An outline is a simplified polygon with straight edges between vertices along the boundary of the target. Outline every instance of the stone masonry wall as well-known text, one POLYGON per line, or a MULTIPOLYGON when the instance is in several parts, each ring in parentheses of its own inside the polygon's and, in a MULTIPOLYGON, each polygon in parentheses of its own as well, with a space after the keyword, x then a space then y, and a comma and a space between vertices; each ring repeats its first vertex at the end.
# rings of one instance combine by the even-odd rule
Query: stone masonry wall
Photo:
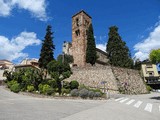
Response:
POLYGON ((120 87, 123 91, 124 92, 127 94, 138 94, 147 93, 147 90, 142 78, 141 77, 139 73, 139 71, 130 69, 119 68, 117 67, 112 67, 113 74, 115 75, 117 83, 117 85, 120 90, 120 87))
POLYGON ((72 69, 73 73, 70 78, 66 79, 69 81, 76 80, 81 84, 83 84, 87 86, 95 88, 99 88, 103 89, 104 87, 104 85, 100 83, 103 81, 107 81, 107 83, 106 88, 107 88, 111 91, 116 91, 116 92, 118 91, 117 84, 115 80, 115 78, 112 72, 112 70, 110 66, 97 66, 99 67, 95 67, 79 68, 74 68, 72 69))
POLYGON ((146 87, 142 79, 139 74, 139 72, 135 70, 119 68, 115 67, 111 68, 111 66, 96 66, 96 67, 78 68, 74 68, 72 69, 73 73, 70 78, 66 79, 68 81, 76 80, 81 84, 83 84, 87 86, 95 88, 99 88, 103 89, 104 87, 104 85, 100 83, 103 81, 107 81, 106 88, 108 88, 109 92, 112 93, 117 93, 120 88, 124 87, 125 82, 127 85, 126 90, 127 88, 127 92, 124 93, 129 94, 136 94, 147 93, 146 87))

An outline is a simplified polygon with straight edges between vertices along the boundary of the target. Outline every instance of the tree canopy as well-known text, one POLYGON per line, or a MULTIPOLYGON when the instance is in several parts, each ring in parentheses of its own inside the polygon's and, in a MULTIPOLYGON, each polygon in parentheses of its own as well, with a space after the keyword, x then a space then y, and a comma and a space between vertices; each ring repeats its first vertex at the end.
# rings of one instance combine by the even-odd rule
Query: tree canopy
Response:
POLYGON ((121 38, 118 32, 118 27, 114 26, 113 26, 109 28, 109 32, 108 36, 109 36, 108 42, 106 48, 106 52, 108 53, 108 57, 110 61, 110 64, 114 66, 124 67, 128 68, 132 68, 133 66, 133 60, 131 59, 131 55, 129 50, 127 46, 126 45, 126 44, 121 38))
POLYGON ((94 36, 93 27, 91 23, 87 31, 87 42, 86 57, 86 62, 92 64, 90 65, 94 65, 96 61, 97 58, 96 53, 96 48, 94 36))
POLYGON ((158 63, 160 63, 160 49, 155 49, 157 50, 152 50, 149 55, 150 61, 155 64, 158 63))
POLYGON ((42 43, 42 46, 40 56, 38 63, 39 63, 39 67, 43 69, 46 69, 47 68, 47 64, 53 60, 54 60, 54 53, 55 45, 53 43, 53 36, 52 38, 53 32, 51 31, 52 27, 49 25, 48 25, 46 30, 46 34, 44 38, 45 38, 42 43))
POLYGON ((70 77, 71 73, 71 69, 69 65, 70 64, 65 63, 62 63, 58 61, 52 60, 54 61, 52 61, 47 65, 47 69, 52 78, 54 78, 56 80, 58 87, 58 91, 60 95, 61 93, 62 86, 61 81, 62 81, 67 78, 70 77))
POLYGON ((57 62, 58 61, 62 63, 69 63, 67 64, 73 63, 73 56, 71 55, 63 54, 65 55, 60 54, 57 58, 57 62))

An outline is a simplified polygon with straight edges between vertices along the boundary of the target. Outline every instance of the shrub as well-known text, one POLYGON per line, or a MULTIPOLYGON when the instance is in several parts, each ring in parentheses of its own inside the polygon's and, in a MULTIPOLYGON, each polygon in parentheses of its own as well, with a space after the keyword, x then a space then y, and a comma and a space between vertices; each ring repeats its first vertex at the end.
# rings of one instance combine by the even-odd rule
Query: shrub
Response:
POLYGON ((63 88, 68 89, 70 88, 70 83, 67 81, 63 81, 63 88))
POLYGON ((70 82, 70 87, 71 91, 73 89, 78 89, 79 85, 79 83, 75 80, 74 80, 70 82))
POLYGON ((101 97, 103 95, 99 92, 95 92, 94 97, 101 97))
POLYGON ((89 87, 85 86, 84 84, 80 84, 79 86, 79 90, 81 90, 85 88, 85 89, 89 90, 89 87))
POLYGON ((55 92, 53 88, 49 87, 51 88, 46 88, 46 93, 47 95, 51 95, 55 92))
POLYGON ((8 88, 10 88, 13 84, 17 84, 17 81, 13 80, 12 81, 8 81, 7 84, 8 88))
POLYGON ((34 86, 32 85, 28 85, 27 88, 28 92, 33 92, 34 90, 34 86))
POLYGON ((15 92, 16 93, 17 93, 21 90, 20 87, 19 83, 16 83, 14 84, 10 87, 11 91, 15 92))
POLYGON ((86 99, 88 96, 89 91, 87 89, 83 89, 79 91, 79 96, 84 99, 86 99))
POLYGON ((45 94, 46 94, 48 90, 50 87, 48 84, 46 84, 42 86, 44 87, 43 88, 42 93, 45 94))
POLYGON ((62 95, 67 94, 71 93, 70 92, 70 89, 68 89, 62 88, 62 95))
POLYGON ((91 99, 93 99, 95 94, 93 91, 89 91, 88 93, 88 97, 91 99))
POLYGON ((77 97, 79 96, 79 92, 78 89, 74 89, 72 90, 71 90, 70 94, 72 95, 70 96, 77 97))
POLYGON ((148 92, 152 91, 152 88, 148 85, 146 85, 146 87, 148 91, 148 92))
POLYGON ((49 80, 48 83, 52 88, 57 88, 57 84, 56 80, 52 79, 54 80, 49 80))
POLYGON ((102 95, 103 94, 101 90, 99 89, 91 89, 91 91, 96 92, 98 92, 102 95))
POLYGON ((38 87, 39 92, 42 93, 43 93, 43 84, 39 84, 38 87))

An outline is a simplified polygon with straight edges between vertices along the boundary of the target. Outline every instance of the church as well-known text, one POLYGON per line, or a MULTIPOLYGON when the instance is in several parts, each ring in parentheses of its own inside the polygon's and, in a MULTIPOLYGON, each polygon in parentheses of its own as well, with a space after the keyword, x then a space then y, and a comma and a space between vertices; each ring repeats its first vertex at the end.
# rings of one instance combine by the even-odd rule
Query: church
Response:
MULTIPOLYGON (((73 65, 74 66, 80 67, 84 67, 88 64, 86 62, 86 58, 87 40, 87 31, 89 27, 89 26, 92 22, 92 20, 91 16, 87 14, 84 10, 81 11, 72 16, 72 42, 64 42, 63 45, 63 54, 72 55, 74 60, 73 65)), ((98 57, 96 63, 97 64, 104 65, 108 64, 107 53, 97 48, 96 47, 97 57, 98 57)))

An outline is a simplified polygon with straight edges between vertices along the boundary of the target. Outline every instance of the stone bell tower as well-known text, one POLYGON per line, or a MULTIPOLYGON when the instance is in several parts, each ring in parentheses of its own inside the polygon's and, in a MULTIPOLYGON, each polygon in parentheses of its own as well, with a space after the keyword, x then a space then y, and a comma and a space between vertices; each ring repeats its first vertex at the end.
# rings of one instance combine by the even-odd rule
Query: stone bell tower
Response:
POLYGON ((90 24, 91 24, 91 19, 92 19, 86 12, 82 10, 83 11, 81 11, 76 14, 72 16, 72 53, 74 60, 74 64, 78 66, 79 67, 84 67, 86 64, 86 53, 87 41, 87 37, 86 33, 88 29, 90 24))

